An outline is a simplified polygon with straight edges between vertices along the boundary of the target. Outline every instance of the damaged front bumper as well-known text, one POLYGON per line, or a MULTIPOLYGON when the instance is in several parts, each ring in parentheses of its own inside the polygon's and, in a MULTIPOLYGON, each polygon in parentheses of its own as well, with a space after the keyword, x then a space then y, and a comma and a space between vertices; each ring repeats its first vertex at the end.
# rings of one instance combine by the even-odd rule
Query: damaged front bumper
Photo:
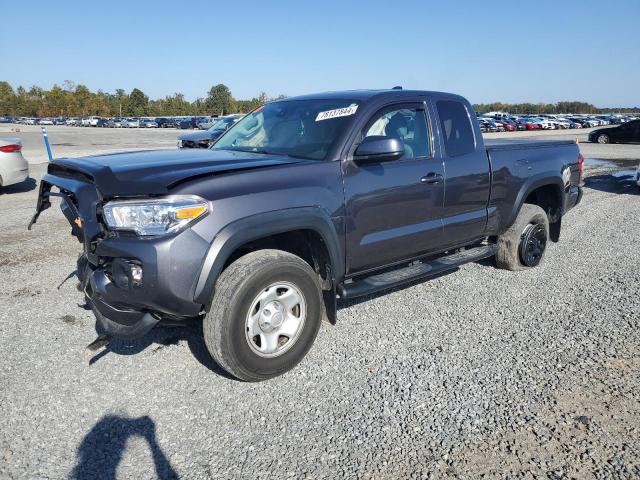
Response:
POLYGON ((200 270, 210 244, 189 228, 176 234, 150 238, 141 238, 131 234, 118 234, 106 231, 98 219, 100 205, 104 202, 95 187, 90 182, 46 174, 41 183, 36 212, 29 228, 33 225, 41 212, 51 206, 50 197, 62 197, 61 209, 71 226, 71 232, 83 245, 83 252, 77 263, 77 275, 88 304, 92 308, 101 331, 113 337, 132 338, 142 336, 164 319, 174 324, 201 314, 203 305, 194 301, 194 292, 200 270), (59 192, 51 191, 56 186, 59 192))
POLYGON ((208 249, 208 243, 189 229, 174 236, 158 239, 143 239, 121 236, 104 239, 97 243, 93 255, 96 261, 91 263, 89 255, 82 255, 78 262, 78 274, 88 302, 92 308, 100 325, 105 332, 113 336, 131 338, 142 336, 163 319, 176 323, 200 315, 203 305, 193 301, 195 287, 201 265, 208 249))
POLYGON ((136 338, 144 335, 156 325, 162 318, 158 315, 142 310, 131 309, 127 303, 120 303, 125 299, 120 288, 117 287, 102 269, 95 269, 90 265, 86 256, 82 255, 78 260, 77 272, 87 303, 91 308, 95 316, 100 331, 112 337, 127 338, 136 338))

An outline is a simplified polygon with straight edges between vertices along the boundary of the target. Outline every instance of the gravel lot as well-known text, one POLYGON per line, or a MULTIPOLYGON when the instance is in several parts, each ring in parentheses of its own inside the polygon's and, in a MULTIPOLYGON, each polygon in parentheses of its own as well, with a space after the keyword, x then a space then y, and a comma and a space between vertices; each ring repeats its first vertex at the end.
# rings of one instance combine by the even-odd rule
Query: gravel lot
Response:
MULTIPOLYGON (((36 199, 35 181, 0 191, 0 478, 389 478, 640 478, 640 249, 640 198, 626 170, 632 162, 620 162, 623 167, 603 163, 589 170, 583 202, 565 218, 561 242, 551 246, 542 265, 534 270, 517 273, 497 270, 488 262, 467 265, 450 275, 357 302, 340 303, 337 326, 324 325, 310 354, 296 369, 280 378, 258 384, 246 384, 227 378, 208 357, 197 322, 184 329, 159 329, 137 342, 118 342, 88 363, 82 359, 82 348, 95 338, 93 315, 81 307, 83 300, 74 280, 62 281, 73 271, 79 246, 56 207, 44 213, 31 233, 25 229, 36 199)), ((178 131, 127 131, 49 127, 56 155, 77 155, 132 147, 134 143, 142 148, 173 146, 178 131)), ((609 159, 640 158, 640 146, 584 146, 584 150, 606 147, 609 159)), ((37 162, 37 132, 21 131, 29 159, 37 162)), ((33 165, 32 176, 39 179, 46 165, 33 165)))

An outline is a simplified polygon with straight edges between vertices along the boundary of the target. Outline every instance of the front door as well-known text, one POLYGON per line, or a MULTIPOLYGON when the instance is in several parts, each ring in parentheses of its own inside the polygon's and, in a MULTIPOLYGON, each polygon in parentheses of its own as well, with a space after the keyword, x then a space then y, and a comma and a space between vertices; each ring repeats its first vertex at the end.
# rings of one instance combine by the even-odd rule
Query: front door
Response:
POLYGON ((441 246, 443 237, 442 210, 444 194, 444 171, 441 159, 434 158, 429 115, 422 102, 396 104, 384 107, 370 117, 350 150, 351 154, 366 136, 381 135, 399 138, 404 146, 404 155, 400 160, 370 164, 357 164, 351 159, 344 162, 344 183, 346 203, 346 240, 347 274, 353 274, 406 259, 437 248, 441 246))

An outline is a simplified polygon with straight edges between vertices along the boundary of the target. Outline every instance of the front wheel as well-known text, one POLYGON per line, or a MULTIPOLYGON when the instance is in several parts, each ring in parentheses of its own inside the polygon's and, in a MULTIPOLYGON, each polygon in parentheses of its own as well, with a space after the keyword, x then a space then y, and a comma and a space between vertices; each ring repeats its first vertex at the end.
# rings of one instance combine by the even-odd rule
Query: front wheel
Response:
POLYGON ((499 268, 515 271, 535 267, 541 262, 545 252, 549 237, 549 224, 547 214, 541 207, 531 204, 524 204, 512 226, 502 235, 498 239, 497 244, 496 263, 499 268))
POLYGON ((597 142, 601 144, 606 144, 610 143, 610 139, 608 135, 604 134, 600 134, 597 138, 597 142))
POLYGON ((313 344, 321 323, 322 307, 318 277, 309 264, 299 257, 284 251, 264 249, 252 252, 236 260, 218 278, 212 304, 204 320, 204 337, 208 350, 216 362, 230 374, 244 381, 260 381, 280 375, 291 369, 300 362, 313 344))

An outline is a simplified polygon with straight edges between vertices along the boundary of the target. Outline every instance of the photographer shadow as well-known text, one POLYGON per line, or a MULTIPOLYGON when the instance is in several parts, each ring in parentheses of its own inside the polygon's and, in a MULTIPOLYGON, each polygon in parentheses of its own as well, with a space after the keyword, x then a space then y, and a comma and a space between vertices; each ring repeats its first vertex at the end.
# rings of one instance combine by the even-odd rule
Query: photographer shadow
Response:
POLYGON ((154 422, 147 416, 136 418, 129 418, 112 415, 104 417, 86 434, 77 450, 77 463, 68 478, 75 480, 96 479, 116 479, 117 469, 126 447, 127 441, 133 437, 139 437, 145 440, 152 454, 156 477, 160 479, 175 479, 179 477, 157 442, 154 422))

